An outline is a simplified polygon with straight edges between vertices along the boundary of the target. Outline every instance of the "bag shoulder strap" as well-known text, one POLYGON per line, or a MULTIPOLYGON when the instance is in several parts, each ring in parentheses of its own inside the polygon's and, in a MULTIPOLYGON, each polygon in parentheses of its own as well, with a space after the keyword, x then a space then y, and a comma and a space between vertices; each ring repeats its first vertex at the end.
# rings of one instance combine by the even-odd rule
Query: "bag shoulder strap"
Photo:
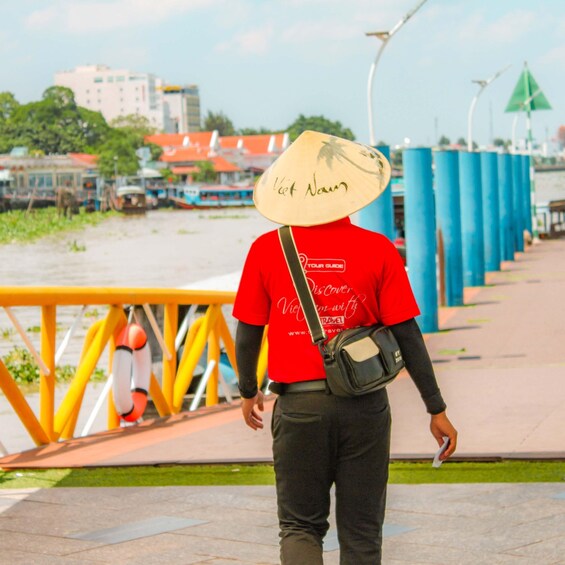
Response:
POLYGON ((324 330, 310 289, 307 282, 305 274, 300 261, 291 228, 288 226, 284 226, 277 230, 283 251, 299 301, 302 307, 313 343, 318 345, 325 341, 327 337, 324 330))

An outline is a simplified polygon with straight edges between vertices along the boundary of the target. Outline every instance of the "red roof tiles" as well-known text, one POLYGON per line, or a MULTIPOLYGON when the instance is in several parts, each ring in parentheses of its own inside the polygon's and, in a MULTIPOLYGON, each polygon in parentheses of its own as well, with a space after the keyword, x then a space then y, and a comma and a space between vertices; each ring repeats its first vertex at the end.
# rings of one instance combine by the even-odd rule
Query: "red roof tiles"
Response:
POLYGON ((82 165, 86 165, 90 167, 96 167, 97 163, 98 156, 90 154, 82 153, 69 153, 69 156, 75 161, 82 165))
POLYGON ((211 143, 214 132, 193 132, 189 133, 169 134, 157 134, 144 137, 146 142, 147 142, 156 144, 164 148, 169 147, 193 147, 197 146, 209 148, 211 143))

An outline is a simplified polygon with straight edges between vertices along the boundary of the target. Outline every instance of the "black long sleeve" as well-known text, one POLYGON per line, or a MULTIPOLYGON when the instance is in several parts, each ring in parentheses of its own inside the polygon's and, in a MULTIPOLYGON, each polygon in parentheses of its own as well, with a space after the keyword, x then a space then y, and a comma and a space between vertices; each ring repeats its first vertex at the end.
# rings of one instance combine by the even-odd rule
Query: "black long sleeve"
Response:
POLYGON ((264 326, 258 326, 239 322, 237 327, 235 345, 236 360, 238 371, 239 380, 238 385, 240 393, 243 398, 252 398, 258 393, 257 372, 257 364, 264 330, 264 326))
POLYGON ((391 325, 390 327, 401 349, 407 371, 418 389, 427 409, 430 414, 437 414, 442 412, 447 408, 443 399, 437 383, 432 363, 430 358, 422 334, 414 318, 413 318, 399 324, 391 325))

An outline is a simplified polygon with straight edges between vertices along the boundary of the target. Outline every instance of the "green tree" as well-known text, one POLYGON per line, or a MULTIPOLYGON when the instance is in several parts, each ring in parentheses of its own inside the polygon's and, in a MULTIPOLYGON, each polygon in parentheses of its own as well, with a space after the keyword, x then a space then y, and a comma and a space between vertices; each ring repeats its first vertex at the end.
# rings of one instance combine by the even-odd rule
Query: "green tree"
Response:
POLYGON ((493 141, 493 145, 496 147, 508 148, 511 144, 511 140, 505 140, 502 138, 495 138, 493 141))
POLYGON ((451 144, 451 142, 449 138, 444 135, 442 135, 439 140, 438 145, 441 147, 447 146, 451 144))
POLYGON ((237 134, 242 136, 253 135, 262 135, 282 133, 278 131, 273 131, 267 128, 262 127, 258 129, 252 128, 242 128, 237 131, 237 134))
POLYGON ((19 103, 11 92, 0 92, 0 153, 7 153, 13 148, 15 144, 13 140, 14 137, 11 122, 12 116, 19 106, 19 103))
POLYGON ((13 93, 5 91, 7 92, 0 92, 0 123, 10 120, 14 112, 20 105, 13 94, 13 93))
POLYGON ((173 183, 178 182, 179 179, 178 175, 174 174, 170 168, 163 168, 158 170, 164 180, 167 182, 173 183))
POLYGON ((204 119, 203 129, 206 131, 210 131, 217 130, 220 136, 230 136, 235 135, 235 129, 231 120, 221 112, 215 113, 209 111, 204 119))
POLYGON ((302 133, 307 130, 312 130, 332 135, 351 140, 355 139, 353 132, 348 128, 344 128, 339 121, 331 121, 323 116, 311 116, 307 117, 301 114, 300 114, 298 118, 290 125, 285 129, 289 134, 290 140, 293 141, 302 133))
POLYGON ((196 182, 200 182, 211 183, 216 182, 217 178, 217 174, 215 170, 214 166, 211 162, 207 161, 200 161, 195 164, 199 170, 198 172, 193 174, 193 180, 196 182))
POLYGON ((153 126, 147 117, 137 114, 130 114, 123 116, 119 116, 113 119, 109 124, 112 128, 121 130, 124 133, 130 136, 137 146, 140 147, 144 144, 145 137, 157 133, 157 129, 153 126))
POLYGON ((159 159, 163 152, 163 148, 153 143, 144 142, 146 137, 157 133, 157 129, 153 126, 147 117, 137 114, 130 114, 123 116, 119 116, 111 121, 110 124, 114 131, 119 133, 128 139, 134 150, 138 149, 145 146, 149 148, 151 153, 151 160, 155 161, 159 159))
POLYGON ((32 150, 40 150, 47 154, 52 153, 84 152, 89 151, 103 142, 110 129, 102 115, 98 112, 76 106, 73 91, 64 87, 51 87, 45 90, 41 101, 33 102, 15 108, 7 125, 5 132, 13 146, 17 145, 26 146, 32 150))
POLYGON ((98 153, 98 165, 101 175, 106 178, 113 178, 117 172, 117 176, 131 176, 136 174, 139 168, 139 162, 130 138, 122 132, 114 130, 114 132, 106 142, 100 146, 98 153))

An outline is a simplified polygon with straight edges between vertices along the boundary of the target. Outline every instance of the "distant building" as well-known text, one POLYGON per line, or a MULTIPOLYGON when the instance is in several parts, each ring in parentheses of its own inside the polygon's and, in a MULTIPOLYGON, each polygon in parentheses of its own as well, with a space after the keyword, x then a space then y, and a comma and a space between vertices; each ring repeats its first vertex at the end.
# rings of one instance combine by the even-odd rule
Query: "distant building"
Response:
POLYGON ((201 120, 199 90, 197 85, 176 86, 170 85, 165 85, 160 88, 163 96, 164 122, 164 129, 165 133, 186 133, 199 132, 201 120))
POLYGON ((34 207, 39 207, 55 204, 57 191, 61 189, 71 191, 80 200, 94 198, 100 181, 95 155, 72 153, 65 155, 57 155, 37 156, 31 155, 21 149, 6 155, 0 155, 0 168, 4 182, 0 184, 0 197, 4 201, 0 203, 0 208, 23 208, 32 198, 34 207))
POLYGON ((261 173, 272 164, 283 151, 289 147, 290 141, 288 133, 277 133, 275 134, 243 135, 227 136, 219 137, 218 145, 215 149, 217 153, 226 159, 238 165, 241 169, 255 174, 261 173))
POLYGON ((193 85, 182 87, 167 87, 160 78, 150 73, 143 73, 122 69, 112 69, 105 65, 77 66, 74 70, 58 72, 55 75, 55 85, 68 87, 75 93, 76 104, 95 111, 100 111, 108 122, 120 116, 138 114, 146 117, 155 128, 160 131, 176 127, 182 128, 186 131, 198 131, 200 124, 200 105, 198 87, 193 85))
POLYGON ((208 161, 213 165, 214 169, 219 175, 222 183, 249 182, 257 174, 261 173, 272 164, 277 157, 291 144, 287 133, 255 135, 226 136, 222 137, 218 135, 218 130, 206 132, 167 134, 159 134, 145 137, 145 141, 160 145, 164 150, 160 160, 176 174, 190 182, 192 173, 198 171, 198 161, 208 161))

